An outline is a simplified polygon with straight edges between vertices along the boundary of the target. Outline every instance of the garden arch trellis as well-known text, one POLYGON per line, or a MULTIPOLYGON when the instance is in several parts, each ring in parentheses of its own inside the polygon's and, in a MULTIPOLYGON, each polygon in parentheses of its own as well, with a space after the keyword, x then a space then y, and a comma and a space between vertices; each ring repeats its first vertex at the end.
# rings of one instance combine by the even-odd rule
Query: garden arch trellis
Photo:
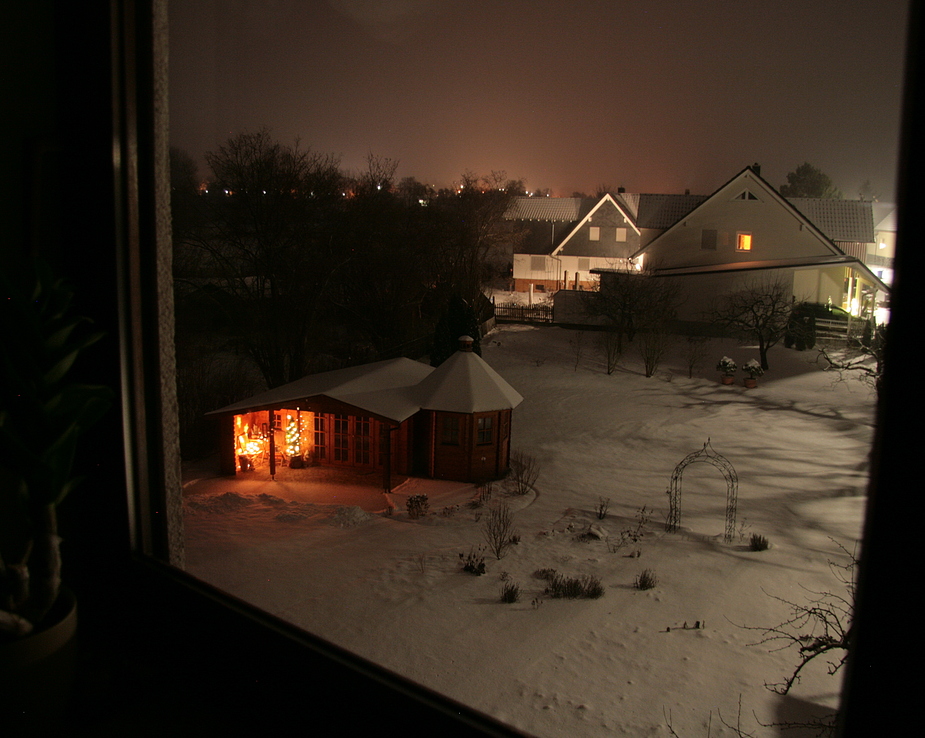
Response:
POLYGON ((692 463, 701 462, 709 463, 721 471, 727 483, 727 494, 724 541, 728 543, 732 541, 735 529, 738 481, 736 471, 727 459, 713 450, 709 438, 702 449, 687 456, 677 465, 672 475, 669 490, 669 513, 665 529, 672 533, 678 530, 680 523, 681 482, 684 469, 692 463))

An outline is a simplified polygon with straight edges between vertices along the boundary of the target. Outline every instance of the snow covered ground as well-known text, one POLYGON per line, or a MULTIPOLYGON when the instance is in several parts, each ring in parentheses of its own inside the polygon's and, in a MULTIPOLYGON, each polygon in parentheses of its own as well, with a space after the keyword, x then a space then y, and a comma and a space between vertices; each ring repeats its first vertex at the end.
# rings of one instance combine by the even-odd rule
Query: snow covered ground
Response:
POLYGON ((742 727, 764 737, 779 734, 756 723, 810 719, 836 707, 841 678, 826 675, 824 663, 812 666, 789 696, 781 697, 763 686, 786 676, 795 664, 794 654, 754 645, 760 634, 740 626, 772 626, 788 618, 789 608, 777 598, 803 603, 817 590, 842 591, 827 562, 847 560, 838 544, 853 550, 862 522, 875 397, 863 384, 822 371, 812 355, 776 347, 757 389, 720 385, 714 365, 725 354, 742 363, 757 356, 757 348, 715 339, 693 379, 688 378, 682 338, 655 377, 646 378, 631 345, 614 375, 606 376, 593 333, 508 324, 483 340, 483 357, 526 399, 513 413, 513 447, 537 455, 541 466, 534 493, 516 497, 507 482, 496 483, 488 505, 510 504, 520 542, 499 561, 486 554, 487 575, 463 573, 459 556, 482 544, 487 506, 469 507, 476 490, 463 484, 408 479, 393 495, 399 511, 388 517, 376 474, 363 484, 322 485, 315 477, 244 480, 213 480, 202 474, 185 486, 187 568, 191 573, 341 646, 536 736, 668 736, 667 714, 675 731, 686 738, 732 735, 718 717, 734 724, 741 697, 742 727), (710 464, 693 464, 684 471, 680 533, 664 532, 668 487, 675 465, 707 442, 734 466, 739 480, 736 531, 733 543, 723 543, 727 482, 710 464), (541 568, 599 577, 606 591, 599 600, 550 599, 534 572, 541 568), (639 545, 611 552, 606 540, 579 538, 594 523, 615 541, 644 506, 655 511, 639 545), (411 521, 404 511, 403 498, 423 491, 429 495, 430 515, 411 521), (503 579, 520 584, 520 601, 508 605, 499 601, 503 579), (655 570, 659 585, 645 592, 632 586, 644 568, 655 570), (752 553, 747 545, 751 532, 767 536, 771 549, 752 553), (605 519, 596 518, 600 497, 611 498, 605 519))

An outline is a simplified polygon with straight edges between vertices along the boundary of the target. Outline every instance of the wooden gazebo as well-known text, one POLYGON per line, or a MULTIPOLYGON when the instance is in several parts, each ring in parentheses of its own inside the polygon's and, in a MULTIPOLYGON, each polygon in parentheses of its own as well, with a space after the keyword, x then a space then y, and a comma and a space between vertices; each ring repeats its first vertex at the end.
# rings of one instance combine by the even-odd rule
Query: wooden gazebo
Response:
POLYGON ((328 464, 382 470, 384 489, 390 489, 392 473, 476 482, 501 477, 509 467, 512 410, 524 399, 473 350, 471 338, 462 337, 460 350, 436 368, 403 357, 309 376, 208 413, 219 418, 221 471, 228 475, 265 470, 273 477, 279 465, 328 464))

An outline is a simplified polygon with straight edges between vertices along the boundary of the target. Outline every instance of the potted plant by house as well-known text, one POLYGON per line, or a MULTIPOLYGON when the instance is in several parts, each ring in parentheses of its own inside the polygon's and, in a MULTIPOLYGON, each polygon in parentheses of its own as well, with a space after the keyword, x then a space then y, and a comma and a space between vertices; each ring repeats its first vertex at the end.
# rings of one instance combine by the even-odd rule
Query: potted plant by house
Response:
POLYGON ((43 263, 21 270, 4 269, 0 275, 0 385, 3 389, 0 398, 0 705, 12 704, 20 716, 31 703, 33 714, 56 709, 34 693, 61 681, 56 653, 69 647, 76 625, 74 596, 61 586, 60 540, 57 528, 57 507, 77 482, 72 472, 78 439, 110 406, 112 394, 108 388, 73 382, 71 370, 80 353, 103 335, 87 329, 88 320, 71 312, 72 290, 43 263))
POLYGON ((758 361, 753 359, 744 364, 742 368, 749 376, 745 378, 744 383, 747 388, 755 388, 757 385, 757 378, 763 375, 764 371, 758 361))
POLYGON ((721 381, 723 384, 730 385, 734 382, 734 376, 737 369, 736 363, 730 358, 724 355, 717 364, 717 369, 721 374, 721 381))

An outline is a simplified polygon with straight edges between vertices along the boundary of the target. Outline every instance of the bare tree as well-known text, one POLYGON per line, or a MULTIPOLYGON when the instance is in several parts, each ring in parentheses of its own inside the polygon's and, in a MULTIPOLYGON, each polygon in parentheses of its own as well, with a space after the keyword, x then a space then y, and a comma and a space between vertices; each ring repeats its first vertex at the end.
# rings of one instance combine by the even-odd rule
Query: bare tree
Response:
POLYGON ((688 378, 693 378, 694 372, 706 357, 709 345, 706 336, 688 336, 686 340, 686 351, 685 355, 688 371, 688 378))
POLYGON ((761 367, 765 370, 769 369, 767 351, 779 342, 785 334, 793 305, 792 287, 782 277, 751 280, 743 289, 721 295, 708 315, 711 321, 733 332, 757 340, 761 367))
POLYGON ((497 507, 489 510, 483 532, 489 548, 499 561, 505 554, 508 548, 514 543, 513 539, 514 535, 513 514, 508 505, 503 503, 497 507))
POLYGON ((837 673, 847 660, 854 616, 857 559, 856 554, 848 551, 839 544, 839 548, 848 558, 847 563, 828 562, 832 573, 843 589, 841 593, 826 591, 809 591, 810 597, 806 602, 793 602, 777 597, 772 597, 790 608, 791 614, 788 619, 776 625, 767 627, 756 627, 746 626, 746 630, 759 630, 763 635, 757 645, 770 644, 774 646, 772 650, 796 649, 797 665, 781 682, 765 684, 769 689, 779 694, 787 694, 798 681, 805 667, 817 659, 826 661, 829 675, 837 673))
POLYGON ((871 325, 871 330, 867 332, 857 348, 847 348, 841 351, 835 351, 826 347, 821 348, 819 355, 827 364, 826 369, 838 371, 842 376, 853 374, 872 386, 879 396, 881 390, 884 367, 884 359, 887 335, 887 326, 883 324, 871 325))
POLYGON ((604 357, 606 373, 609 375, 613 374, 616 369, 621 356, 622 346, 621 334, 617 332, 613 327, 611 329, 600 332, 598 342, 600 350, 604 357))
POLYGON ((537 457, 527 452, 520 450, 515 450, 511 452, 510 461, 511 472, 515 483, 516 493, 522 495, 530 492, 538 477, 539 473, 539 461, 537 457))
POLYGON ((632 342, 637 332, 644 331, 663 330, 666 323, 675 317, 680 301, 680 290, 676 282, 655 276, 650 270, 640 271, 629 269, 603 273, 597 290, 583 294, 584 306, 588 315, 604 317, 615 335, 616 345, 613 350, 618 357, 623 351, 623 337, 632 342))
POLYGON ((671 337, 664 325, 655 325, 640 334, 637 343, 640 356, 643 360, 645 377, 653 377, 669 348, 671 337))

